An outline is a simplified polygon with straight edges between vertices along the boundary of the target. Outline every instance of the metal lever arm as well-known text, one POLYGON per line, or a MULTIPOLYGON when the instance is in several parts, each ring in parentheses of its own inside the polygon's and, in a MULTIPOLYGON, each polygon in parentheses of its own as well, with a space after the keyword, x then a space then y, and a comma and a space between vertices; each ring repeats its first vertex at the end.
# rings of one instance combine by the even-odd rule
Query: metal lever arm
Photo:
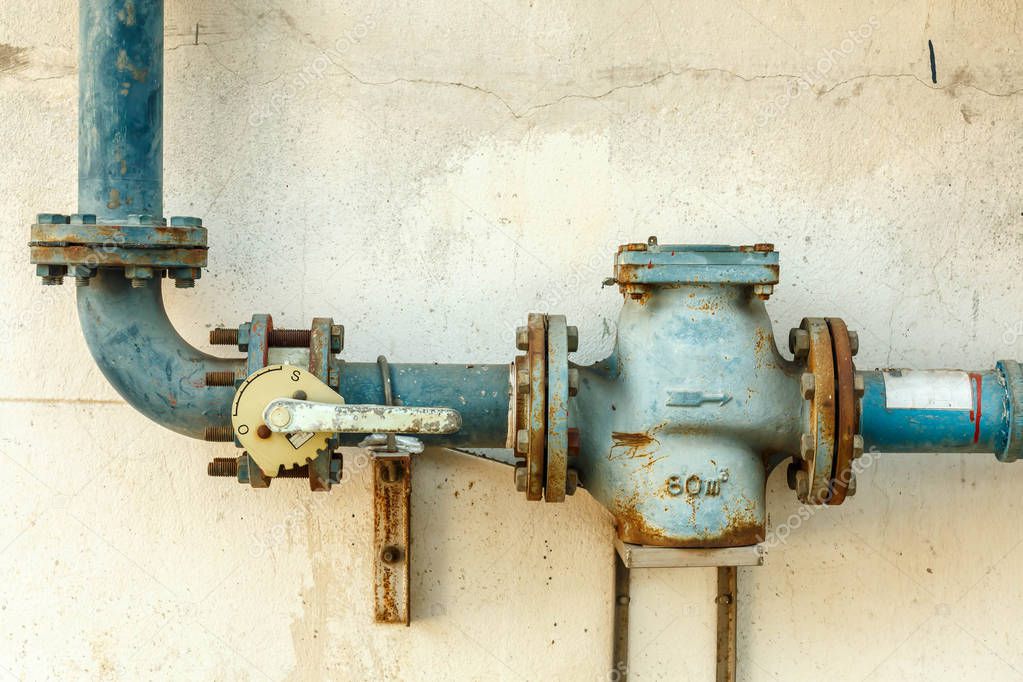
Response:
POLYGON ((461 427, 461 416, 456 410, 448 408, 374 405, 370 404, 332 404, 290 399, 277 399, 268 404, 263 415, 264 421, 271 431, 281 433, 310 432, 361 433, 450 434, 458 431, 461 427))

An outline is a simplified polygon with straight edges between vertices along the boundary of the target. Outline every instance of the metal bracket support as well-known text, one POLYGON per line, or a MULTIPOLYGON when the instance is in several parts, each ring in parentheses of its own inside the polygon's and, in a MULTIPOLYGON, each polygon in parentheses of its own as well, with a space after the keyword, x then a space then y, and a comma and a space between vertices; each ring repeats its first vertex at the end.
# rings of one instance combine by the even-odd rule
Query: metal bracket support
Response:
POLYGON ((408 454, 398 455, 379 454, 373 459, 374 475, 374 527, 373 546, 375 559, 374 610, 376 623, 392 623, 410 625, 410 583, 409 576, 410 554, 410 516, 411 458, 408 454))

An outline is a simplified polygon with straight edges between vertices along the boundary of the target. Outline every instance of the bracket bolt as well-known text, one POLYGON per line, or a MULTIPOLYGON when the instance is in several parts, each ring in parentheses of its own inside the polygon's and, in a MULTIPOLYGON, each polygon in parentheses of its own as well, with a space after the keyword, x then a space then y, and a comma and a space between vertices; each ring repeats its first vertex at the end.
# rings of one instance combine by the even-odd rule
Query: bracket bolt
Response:
POLYGON ((516 346, 518 350, 526 351, 529 347, 528 338, 528 332, 526 327, 522 326, 516 328, 516 346))
POLYGON ((759 300, 768 300, 773 293, 773 285, 769 284, 757 284, 753 286, 753 293, 759 300))
POLYGON ((848 331, 848 336, 850 347, 850 351, 853 356, 857 355, 859 348, 858 332, 854 331, 848 331))
POLYGON ((579 374, 578 370, 574 368, 570 368, 568 371, 568 396, 575 396, 578 394, 579 384, 579 374))
POLYGON ((527 453, 529 446, 529 434, 527 430, 523 429, 519 429, 516 434, 516 451, 523 454, 527 453))
POLYGON ((795 475, 796 488, 797 497, 802 501, 806 501, 809 496, 809 480, 807 472, 801 469, 795 475))
POLYGON ((808 400, 813 398, 815 394, 815 378, 814 374, 807 372, 801 374, 800 379, 800 389, 803 398, 808 400))
POLYGON ((401 559, 402 553, 400 548, 393 546, 386 546, 381 551, 380 557, 383 562, 387 564, 392 564, 397 562, 401 559))
POLYGON ((805 357, 809 354, 810 346, 810 341, 809 334, 806 330, 798 328, 792 328, 789 334, 789 350, 797 360, 798 359, 805 357))
POLYGON ((514 473, 514 478, 516 490, 519 492, 525 492, 527 488, 527 479, 526 468, 523 466, 516 466, 514 473))

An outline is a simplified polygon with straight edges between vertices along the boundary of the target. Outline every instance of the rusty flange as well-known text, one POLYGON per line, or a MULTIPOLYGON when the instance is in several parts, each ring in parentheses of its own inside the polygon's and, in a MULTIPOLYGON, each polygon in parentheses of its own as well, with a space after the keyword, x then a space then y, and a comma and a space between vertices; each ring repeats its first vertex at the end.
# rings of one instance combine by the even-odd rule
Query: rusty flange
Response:
POLYGON ((801 392, 808 405, 806 428, 801 437, 799 452, 790 468, 789 482, 803 503, 838 505, 855 492, 855 479, 852 467, 853 460, 863 453, 862 439, 859 434, 858 399, 862 392, 852 359, 857 350, 857 338, 839 318, 805 318, 799 327, 790 332, 790 349, 798 361, 805 360, 807 370, 800 377, 801 392))
POLYGON ((568 401, 577 389, 577 373, 569 367, 568 354, 577 350, 578 330, 567 325, 564 317, 533 313, 529 315, 527 326, 517 329, 516 346, 527 353, 516 357, 512 369, 513 400, 508 443, 520 461, 515 468, 515 487, 531 501, 563 502, 566 496, 573 494, 578 483, 578 474, 571 464, 579 449, 578 431, 568 428, 568 401))

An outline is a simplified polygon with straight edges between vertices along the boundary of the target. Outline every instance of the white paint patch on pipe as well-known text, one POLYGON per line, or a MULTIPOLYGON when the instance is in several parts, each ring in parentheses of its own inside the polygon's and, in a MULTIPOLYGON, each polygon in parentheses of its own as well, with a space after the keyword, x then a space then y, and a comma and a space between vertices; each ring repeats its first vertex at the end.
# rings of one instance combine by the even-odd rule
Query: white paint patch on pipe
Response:
POLYGON ((950 370, 893 370, 883 372, 885 391, 885 406, 890 409, 966 410, 973 410, 973 396, 971 382, 967 372, 950 370))

